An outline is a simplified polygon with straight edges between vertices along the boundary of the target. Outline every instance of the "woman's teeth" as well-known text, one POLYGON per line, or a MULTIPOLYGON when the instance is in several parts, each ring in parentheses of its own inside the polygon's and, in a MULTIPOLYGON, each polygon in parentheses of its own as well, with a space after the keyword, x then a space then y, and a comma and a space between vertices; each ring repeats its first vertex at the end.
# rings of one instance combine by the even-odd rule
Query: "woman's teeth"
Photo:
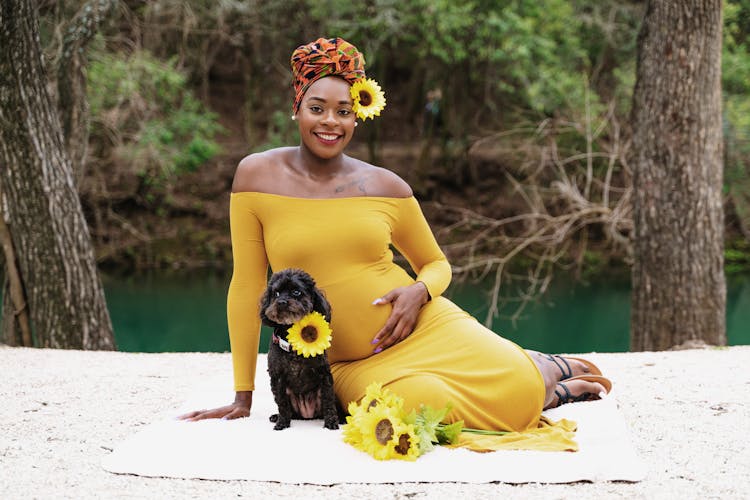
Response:
POLYGON ((338 137, 338 135, 321 134, 319 133, 316 135, 321 138, 328 141, 332 141, 337 139, 338 137))

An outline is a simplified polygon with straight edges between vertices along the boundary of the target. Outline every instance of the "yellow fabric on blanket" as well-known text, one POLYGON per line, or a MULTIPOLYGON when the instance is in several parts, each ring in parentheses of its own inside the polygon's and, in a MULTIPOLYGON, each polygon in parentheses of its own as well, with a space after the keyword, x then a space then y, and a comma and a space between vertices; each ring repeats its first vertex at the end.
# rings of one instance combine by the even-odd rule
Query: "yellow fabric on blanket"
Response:
POLYGON ((514 432, 499 436, 462 433, 459 442, 451 447, 460 447, 479 452, 488 452, 502 450, 568 451, 574 452, 579 450, 578 444, 574 438, 577 425, 574 421, 563 419, 556 422, 541 416, 538 428, 520 432, 514 432))
POLYGON ((501 449, 575 450, 574 425, 548 422, 540 417, 545 393, 542 376, 526 352, 514 343, 495 334, 442 295, 450 282, 451 270, 414 198, 359 197, 324 199, 299 198, 263 193, 232 193, 230 208, 234 269, 228 300, 228 315, 236 390, 253 390, 259 333, 258 305, 269 263, 273 271, 300 267, 312 275, 331 303, 333 338, 328 352, 337 396, 344 406, 363 397, 369 383, 379 382, 404 399, 407 407, 416 408, 422 403, 438 409, 449 403, 453 406, 448 421, 464 420, 466 427, 514 432, 505 436, 465 436, 459 445, 478 451, 501 449), (412 284, 416 281, 424 282, 432 298, 421 310, 414 331, 405 340, 376 355, 370 342, 390 315, 390 306, 375 306, 372 301, 395 288, 412 284), (417 277, 413 278, 394 262, 391 244, 405 256, 417 277))

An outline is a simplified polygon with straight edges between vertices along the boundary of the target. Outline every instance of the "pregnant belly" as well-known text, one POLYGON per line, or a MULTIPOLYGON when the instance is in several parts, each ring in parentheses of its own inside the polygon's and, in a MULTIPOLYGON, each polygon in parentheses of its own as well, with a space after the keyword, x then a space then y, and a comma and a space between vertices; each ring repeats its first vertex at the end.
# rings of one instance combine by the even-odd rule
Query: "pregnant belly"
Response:
POLYGON ((337 284, 325 287, 325 292, 332 309, 332 344, 328 354, 330 362, 357 360, 370 356, 374 347, 371 343, 373 338, 389 318, 392 308, 391 304, 373 305, 374 300, 395 288, 413 283, 409 275, 390 274, 386 280, 382 275, 377 280, 357 279, 355 284, 351 282, 337 284))

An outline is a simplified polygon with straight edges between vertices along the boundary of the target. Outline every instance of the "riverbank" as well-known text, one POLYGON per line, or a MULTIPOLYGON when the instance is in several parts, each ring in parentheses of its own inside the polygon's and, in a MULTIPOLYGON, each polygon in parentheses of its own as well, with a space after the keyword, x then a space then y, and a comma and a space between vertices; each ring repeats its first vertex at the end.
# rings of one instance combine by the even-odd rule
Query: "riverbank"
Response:
POLYGON ((315 498, 495 498, 508 495, 514 498, 748 498, 750 485, 750 457, 745 446, 750 429, 750 346, 651 353, 602 353, 586 354, 613 380, 620 410, 629 426, 633 442, 648 471, 646 479, 638 483, 579 483, 559 485, 509 484, 412 483, 391 485, 344 484, 327 487, 260 482, 163 479, 116 475, 104 471, 99 463, 112 449, 143 426, 171 414, 204 379, 227 369, 231 362, 228 354, 204 353, 172 353, 150 354, 43 350, 0 347, 3 383, 0 389, 0 420, 3 424, 0 442, 0 497, 10 499, 43 498, 234 498, 238 497, 315 498))

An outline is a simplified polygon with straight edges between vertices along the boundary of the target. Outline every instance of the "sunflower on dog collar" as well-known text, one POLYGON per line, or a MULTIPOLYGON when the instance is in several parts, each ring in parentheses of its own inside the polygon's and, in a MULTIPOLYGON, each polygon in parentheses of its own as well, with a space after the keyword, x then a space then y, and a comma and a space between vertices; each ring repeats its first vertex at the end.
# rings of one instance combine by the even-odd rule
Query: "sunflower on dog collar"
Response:
POLYGON ((287 330, 288 334, 287 339, 289 343, 296 353, 305 357, 313 357, 321 354, 331 345, 332 331, 326 319, 319 313, 314 311, 305 316, 295 323, 287 330))
POLYGON ((386 102, 385 96, 381 88, 375 80, 368 78, 362 78, 355 81, 350 88, 350 94, 353 100, 352 110, 360 119, 365 120, 368 118, 374 119, 375 116, 379 116, 381 111, 384 109, 386 102))

